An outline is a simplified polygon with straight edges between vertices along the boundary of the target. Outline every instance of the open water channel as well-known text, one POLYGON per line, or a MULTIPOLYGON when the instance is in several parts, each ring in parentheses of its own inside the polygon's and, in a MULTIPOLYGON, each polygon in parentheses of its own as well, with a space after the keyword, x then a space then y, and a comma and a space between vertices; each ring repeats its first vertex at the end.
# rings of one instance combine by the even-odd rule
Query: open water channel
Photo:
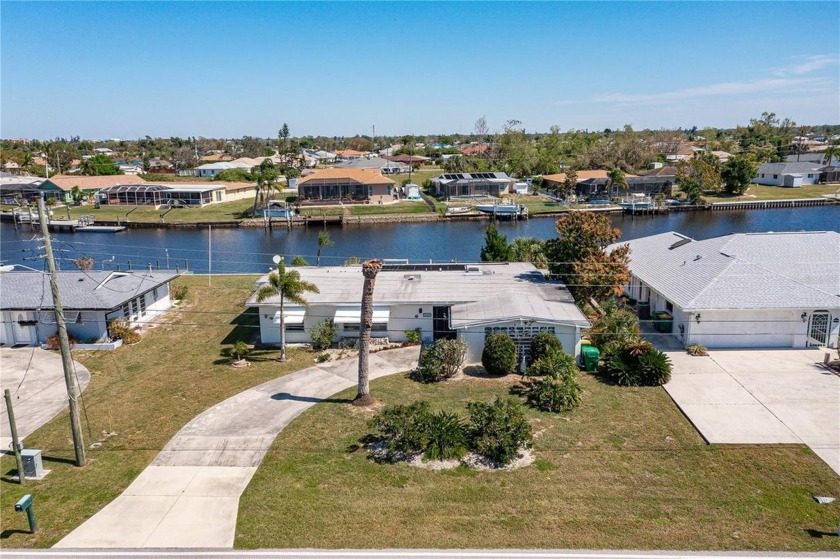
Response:
MULTIPOLYGON (((130 229, 116 234, 98 233, 57 233, 53 235, 54 247, 62 269, 73 269, 72 260, 84 255, 94 257, 96 269, 127 269, 130 261, 133 269, 145 268, 149 265, 185 269, 199 273, 266 272, 272 265, 272 255, 282 255, 289 261, 294 255, 301 255, 314 265, 319 229, 296 227, 291 230, 276 228, 271 232, 258 228, 217 229, 210 230, 130 229)), ((321 265, 340 265, 350 257, 408 259, 412 261, 478 261, 487 221, 432 222, 329 227, 328 232, 336 245, 323 249, 321 265)), ((710 212, 683 212, 660 216, 611 215, 610 219, 622 232, 622 241, 673 230, 697 239, 704 239, 737 232, 840 230, 840 205, 807 208, 710 212)), ((41 244, 29 227, 17 228, 5 223, 0 226, 0 259, 5 264, 22 264, 43 270, 43 259, 37 258, 41 244)), ((533 218, 527 221, 498 223, 499 229, 509 240, 521 236, 549 239, 555 237, 554 218, 533 218)))

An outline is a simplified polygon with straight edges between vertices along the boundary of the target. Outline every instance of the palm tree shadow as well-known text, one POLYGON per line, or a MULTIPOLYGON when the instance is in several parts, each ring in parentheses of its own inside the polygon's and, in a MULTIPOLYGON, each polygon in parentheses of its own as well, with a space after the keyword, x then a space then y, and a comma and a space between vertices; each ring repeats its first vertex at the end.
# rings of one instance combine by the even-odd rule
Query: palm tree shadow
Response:
POLYGON ((233 344, 238 341, 244 341, 251 344, 257 337, 259 332, 259 328, 254 328, 259 326, 259 310, 256 308, 249 308, 235 318, 230 322, 234 327, 221 342, 223 344, 233 344))
POLYGON ((321 398, 295 395, 283 392, 272 394, 271 399, 281 401, 292 401, 314 403, 328 403, 347 404, 352 403, 353 399, 343 398, 321 398))

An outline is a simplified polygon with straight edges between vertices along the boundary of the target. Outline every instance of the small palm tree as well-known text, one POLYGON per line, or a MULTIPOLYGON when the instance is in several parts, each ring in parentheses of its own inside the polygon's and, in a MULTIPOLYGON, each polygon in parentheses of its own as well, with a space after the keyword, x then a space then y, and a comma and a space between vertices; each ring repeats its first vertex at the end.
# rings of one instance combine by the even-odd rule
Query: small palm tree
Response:
POLYGON ((320 259, 322 247, 323 248, 334 246, 334 242, 331 240, 327 231, 321 231, 318 236, 318 248, 316 258, 316 266, 320 267, 320 259))
POLYGON ((606 185, 612 198, 612 188, 620 186, 627 187, 628 184, 626 180, 624 172, 618 168, 614 168, 608 172, 607 181, 606 185))
POLYGON ((291 302, 308 307, 308 302, 303 296, 304 292, 320 293, 319 288, 312 283, 302 280, 297 270, 286 271, 284 262, 281 260, 276 271, 270 273, 268 279, 268 285, 261 287, 257 295, 257 301, 262 302, 267 299, 276 296, 280 296, 280 328, 281 338, 280 343, 281 347, 279 361, 282 362, 286 361, 284 304, 287 299, 291 302))
POLYGON ((369 382, 369 355, 371 335, 373 320, 373 295, 376 277, 382 267, 382 260, 373 259, 363 262, 362 269, 364 277, 364 282, 361 306, 361 323, 359 343, 358 374, 358 393, 352 404, 360 406, 367 406, 372 404, 374 400, 370 395, 369 382))

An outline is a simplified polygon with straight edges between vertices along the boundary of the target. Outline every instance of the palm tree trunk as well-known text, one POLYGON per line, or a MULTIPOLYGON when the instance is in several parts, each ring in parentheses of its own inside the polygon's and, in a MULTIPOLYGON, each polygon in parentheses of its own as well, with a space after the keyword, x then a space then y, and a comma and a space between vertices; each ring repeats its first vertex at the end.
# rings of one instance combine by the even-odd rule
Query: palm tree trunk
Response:
POLYGON ((321 246, 319 245, 316 256, 316 267, 319 267, 320 265, 321 246))
POLYGON ((286 362, 285 326, 284 303, 284 297, 281 292, 280 303, 280 346, 281 344, 279 362, 286 362))
POLYGON ((358 376, 358 393, 352 404, 359 406, 368 406, 375 402, 370 395, 369 384, 369 355, 372 325, 373 303, 373 296, 376 276, 383 266, 379 259, 373 259, 363 263, 362 269, 364 276, 364 282, 361 306, 361 323, 359 343, 358 376))

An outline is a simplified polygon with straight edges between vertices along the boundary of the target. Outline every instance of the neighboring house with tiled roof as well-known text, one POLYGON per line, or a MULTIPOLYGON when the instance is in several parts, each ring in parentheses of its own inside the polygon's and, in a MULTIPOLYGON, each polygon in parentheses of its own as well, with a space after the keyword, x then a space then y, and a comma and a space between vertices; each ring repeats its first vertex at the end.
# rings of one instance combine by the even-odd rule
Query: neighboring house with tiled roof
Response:
POLYGON ((772 347, 800 348, 824 346, 835 347, 840 326, 840 232, 757 233, 734 234, 698 241, 675 232, 664 233, 629 241, 631 281, 624 289, 625 294, 639 302, 640 314, 667 312, 673 316, 672 332, 684 345, 701 344, 709 348, 772 347))
POLYGON ((389 203, 396 200, 395 185, 394 181, 382 175, 379 169, 335 168, 315 171, 297 180, 300 203, 305 204, 371 203, 378 204, 389 203))
POLYGON ((84 194, 94 194, 100 190, 118 185, 134 185, 147 183, 142 178, 136 175, 106 175, 96 176, 74 175, 56 175, 45 180, 40 187, 47 197, 54 197, 66 202, 72 201, 71 192, 74 187, 79 187, 84 194))
POLYGON ((337 156, 343 159, 353 159, 367 156, 370 153, 351 149, 345 149, 343 150, 337 150, 335 153, 337 156))
MULTIPOLYGON (((118 319, 125 320, 131 327, 139 326, 152 320, 171 306, 169 282, 178 276, 177 272, 161 270, 127 272, 85 271, 63 271, 58 273, 58 285, 68 333, 80 342, 108 339, 108 323, 118 319)), ((0 345, 34 345, 44 343, 58 332, 48 274, 38 272, 11 272, 0 272, 0 345)))
POLYGON ((489 144, 473 144, 465 147, 460 150, 462 154, 467 155, 472 155, 483 154, 487 152, 490 148, 489 144))
POLYGON ((675 177, 678 171, 677 167, 671 166, 663 166, 658 168, 648 170, 640 172, 641 176, 675 177))
MULTIPOLYGON (((590 179, 606 179, 608 175, 608 171, 599 169, 593 170, 582 170, 576 171, 576 181, 579 182, 590 179)), ((567 180, 567 173, 557 173, 553 174, 543 175, 544 185, 548 187, 553 187, 560 186, 567 180)), ((624 175, 627 176, 634 176, 632 175, 624 175)))
POLYGON ((765 185, 793 187, 816 184, 819 180, 820 170, 823 166, 821 163, 805 162, 784 162, 780 163, 767 163, 758 167, 758 176, 752 179, 753 183, 765 185))

